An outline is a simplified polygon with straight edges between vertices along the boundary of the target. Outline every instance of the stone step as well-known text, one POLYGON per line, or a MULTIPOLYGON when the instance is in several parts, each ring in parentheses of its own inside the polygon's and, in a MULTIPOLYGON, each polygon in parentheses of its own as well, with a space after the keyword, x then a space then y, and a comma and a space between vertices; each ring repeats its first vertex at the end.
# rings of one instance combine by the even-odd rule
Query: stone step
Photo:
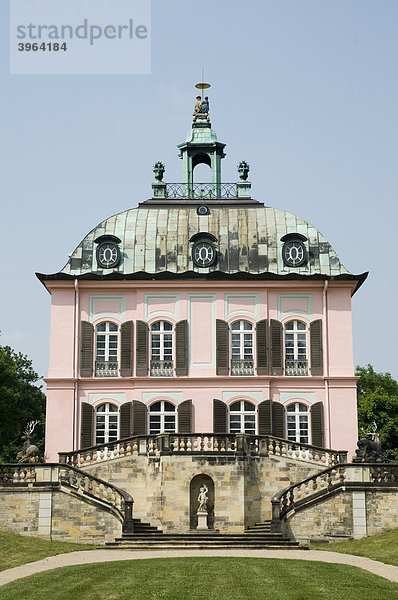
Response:
POLYGON ((261 541, 290 541, 289 539, 284 537, 281 533, 270 533, 266 534, 249 532, 251 533, 233 534, 221 534, 217 533, 211 534, 190 533, 182 534, 145 534, 141 533, 123 534, 122 537, 114 539, 118 543, 126 541, 126 542, 139 540, 146 541, 157 540, 168 541, 199 541, 203 540, 212 543, 218 541, 242 541, 245 543, 251 540, 258 542, 261 541))
POLYGON ((99 549, 104 549, 111 550, 115 549, 132 550, 173 550, 182 549, 186 550, 191 549, 273 549, 308 549, 308 547, 300 546, 298 542, 274 542, 276 543, 265 542, 257 544, 251 542, 243 543, 239 542, 233 543, 227 541, 218 543, 213 543, 205 542, 201 543, 197 542, 188 542, 184 543, 178 542, 169 542, 157 543, 145 541, 141 543, 136 543, 132 542, 124 543, 108 543, 103 546, 98 546, 99 549))

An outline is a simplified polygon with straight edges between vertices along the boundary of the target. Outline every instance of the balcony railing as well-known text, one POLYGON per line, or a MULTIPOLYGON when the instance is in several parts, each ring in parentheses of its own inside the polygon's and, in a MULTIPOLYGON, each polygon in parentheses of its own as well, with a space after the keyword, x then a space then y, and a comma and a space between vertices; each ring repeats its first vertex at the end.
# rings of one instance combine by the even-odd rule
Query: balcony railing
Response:
POLYGON ((178 434, 174 433, 168 434, 163 433, 144 436, 134 436, 103 444, 98 444, 89 448, 68 452, 59 453, 60 462, 72 465, 77 467, 139 454, 158 455, 173 453, 179 455, 186 453, 199 455, 218 454, 240 454, 264 456, 279 456, 296 461, 300 461, 327 466, 347 462, 347 452, 321 448, 309 444, 294 442, 268 435, 260 436, 230 433, 222 434, 206 433, 178 434))
POLYGON ((251 359, 231 359, 231 374, 237 376, 254 375, 254 361, 251 359))
POLYGON ((151 360, 150 368, 150 372, 151 376, 160 377, 173 377, 173 360, 151 360))
POLYGON ((293 376, 308 375, 308 360, 290 360, 286 359, 285 364, 285 376, 293 376))
POLYGON ((95 361, 95 377, 118 377, 118 361, 95 361))
POLYGON ((191 184, 181 183, 166 183, 166 197, 172 199, 188 198, 197 199, 214 199, 223 198, 221 199, 237 198, 237 183, 221 183, 217 184, 213 183, 195 183, 191 184))

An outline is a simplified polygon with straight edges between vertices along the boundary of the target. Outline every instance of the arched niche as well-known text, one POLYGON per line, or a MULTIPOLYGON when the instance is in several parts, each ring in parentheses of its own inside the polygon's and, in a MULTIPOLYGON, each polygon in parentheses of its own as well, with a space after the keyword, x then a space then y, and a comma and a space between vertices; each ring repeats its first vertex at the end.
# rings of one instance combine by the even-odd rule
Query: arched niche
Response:
POLYGON ((191 479, 190 486, 190 529, 196 529, 198 524, 197 516, 198 504, 198 498, 201 486, 204 484, 208 487, 208 517, 207 523, 209 529, 214 529, 214 505, 215 501, 214 486, 214 481, 209 475, 203 474, 198 474, 191 479))

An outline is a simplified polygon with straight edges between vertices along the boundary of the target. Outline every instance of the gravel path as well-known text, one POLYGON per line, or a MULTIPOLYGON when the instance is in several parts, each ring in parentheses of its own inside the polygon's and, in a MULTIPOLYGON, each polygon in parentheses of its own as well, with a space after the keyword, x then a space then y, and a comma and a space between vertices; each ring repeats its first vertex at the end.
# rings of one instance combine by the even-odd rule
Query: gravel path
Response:
POLYGON ((76 565, 114 561, 159 558, 190 557, 211 557, 215 556, 228 557, 268 558, 285 559, 295 559, 333 563, 355 566, 385 578, 393 582, 398 582, 398 567, 386 564, 366 558, 352 555, 323 551, 283 550, 191 550, 163 550, 151 551, 107 550, 96 550, 92 551, 80 551, 49 557, 41 560, 16 567, 0 572, 0 586, 21 578, 52 569, 76 565))

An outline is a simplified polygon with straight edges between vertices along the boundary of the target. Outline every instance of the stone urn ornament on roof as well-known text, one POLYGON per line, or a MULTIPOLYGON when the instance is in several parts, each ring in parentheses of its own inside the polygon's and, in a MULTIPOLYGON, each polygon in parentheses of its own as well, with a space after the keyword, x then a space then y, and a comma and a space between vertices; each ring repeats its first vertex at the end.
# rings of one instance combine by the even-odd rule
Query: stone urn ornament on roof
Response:
POLYGON ((237 168, 238 170, 239 176, 242 181, 247 181, 249 172, 250 170, 250 165, 244 160, 239 163, 237 168))
POLYGON ((153 168, 153 170, 155 177, 156 181, 162 182, 164 174, 165 170, 165 166, 161 161, 157 161, 159 162, 156 162, 153 168))

